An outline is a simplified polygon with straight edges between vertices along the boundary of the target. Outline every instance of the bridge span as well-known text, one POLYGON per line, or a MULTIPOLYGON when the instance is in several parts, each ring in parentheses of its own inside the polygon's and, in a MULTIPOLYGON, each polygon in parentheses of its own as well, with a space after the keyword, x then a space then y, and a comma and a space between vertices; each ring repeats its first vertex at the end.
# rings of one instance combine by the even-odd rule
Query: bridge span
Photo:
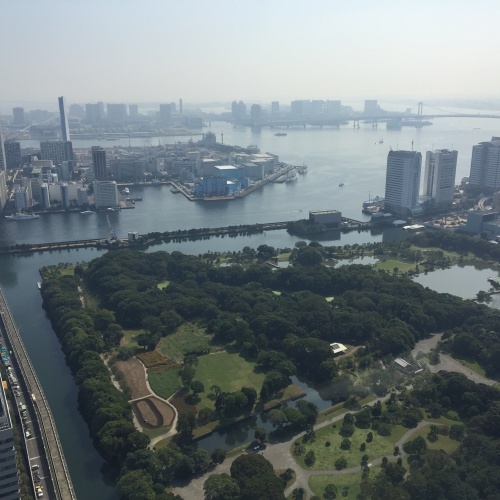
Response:
POLYGON ((18 331, 2 290, 0 289, 0 323, 13 355, 12 360, 17 366, 19 370, 19 375, 23 380, 37 418, 50 474, 51 491, 46 493, 49 498, 54 497, 58 500, 76 500, 76 497, 59 438, 49 405, 46 399, 41 386, 18 331))

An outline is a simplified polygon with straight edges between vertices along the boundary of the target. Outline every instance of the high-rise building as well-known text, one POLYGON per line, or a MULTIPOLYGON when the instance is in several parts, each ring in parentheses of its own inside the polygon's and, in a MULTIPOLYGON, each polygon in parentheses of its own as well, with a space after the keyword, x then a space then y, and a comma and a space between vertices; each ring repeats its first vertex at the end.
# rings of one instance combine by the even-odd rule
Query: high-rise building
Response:
POLYGON ((85 104, 85 117, 87 122, 94 124, 98 124, 102 122, 104 118, 104 104, 101 102, 93 104, 85 104))
POLYGON ((232 119, 237 123, 242 121, 245 120, 246 116, 246 106, 244 102, 240 100, 239 102, 233 101, 232 104, 232 119))
POLYGON ((70 140, 70 136, 69 129, 64 102, 64 97, 63 96, 59 97, 58 96, 59 111, 60 115, 61 129, 61 136, 63 141, 65 142, 70 140))
POLYGON ((50 208, 50 194, 49 185, 46 183, 42 183, 40 187, 40 204, 42 208, 42 209, 47 210, 50 208))
POLYGON ((4 146, 4 150, 7 168, 16 168, 22 166, 22 160, 20 142, 14 141, 5 141, 4 146))
POLYGON ((169 125, 171 121, 171 105, 169 104, 160 104, 159 120, 162 125, 169 125))
POLYGON ((7 202, 7 194, 6 173, 4 170, 0 170, 0 212, 2 211, 5 206, 7 202))
MULTIPOLYGON (((40 141, 41 159, 44 160, 51 160, 55 163, 60 163, 67 160, 68 150, 68 145, 72 145, 70 141, 40 141)), ((72 147, 71 149, 71 155, 72 153, 72 147)))
POLYGON ((25 123, 25 113, 24 108, 20 107, 14 107, 13 110, 13 124, 17 126, 26 124, 25 123))
POLYGON ((47 110, 43 110, 38 109, 34 110, 30 110, 29 115, 31 121, 35 124, 40 124, 50 119, 50 114, 47 110))
POLYGON ((182 115, 183 113, 183 101, 181 97, 179 100, 179 114, 182 115))
POLYGON ((262 109, 261 105, 257 104, 252 104, 251 106, 250 113, 250 117, 252 122, 255 123, 260 123, 262 118, 262 109))
POLYGON ((84 107, 78 104, 71 104, 69 108, 69 115, 78 118, 82 119, 85 118, 85 111, 84 107))
POLYGON ((274 116, 275 115, 279 114, 280 109, 279 102, 280 101, 272 101, 271 106, 271 112, 274 116))
POLYGON ((16 500, 21 498, 20 487, 18 479, 18 471, 14 441, 13 425, 2 382, 0 378, 0 454, 2 461, 0 471, 0 498, 7 500, 16 500))
POLYGON ((444 148, 443 150, 429 151, 426 152, 426 157, 424 179, 423 195, 428 197, 432 200, 435 207, 444 207, 452 203, 454 193, 457 159, 458 154, 456 150, 450 151, 444 148))
POLYGON ((7 167, 4 138, 2 129, 0 127, 0 171, 5 171, 7 167))
POLYGON ((127 106, 124 104, 107 104, 107 120, 111 122, 121 122, 127 120, 127 106))
POLYGON ((469 190, 474 193, 478 193, 482 192, 486 194, 491 194, 496 191, 500 190, 500 137, 492 137, 491 141, 483 142, 477 145, 473 146, 469 179, 469 190))
POLYGON ((129 116, 131 119, 135 119, 138 118, 139 115, 138 106, 137 104, 130 104, 129 107, 129 116))
POLYGON ((105 151, 102 147, 98 146, 92 146, 92 157, 94 176, 95 181, 107 181, 106 159, 106 155, 105 151))
POLYGON ((418 207, 418 200, 422 160, 421 153, 412 151, 390 151, 388 155, 387 162, 385 196, 385 210, 394 214, 405 217, 411 215, 414 210, 418 207))
POLYGON ((119 199, 118 196, 118 189, 117 185, 115 181, 97 181, 99 180, 93 182, 94 192, 94 203, 97 209, 110 208, 114 208, 118 206, 119 199))

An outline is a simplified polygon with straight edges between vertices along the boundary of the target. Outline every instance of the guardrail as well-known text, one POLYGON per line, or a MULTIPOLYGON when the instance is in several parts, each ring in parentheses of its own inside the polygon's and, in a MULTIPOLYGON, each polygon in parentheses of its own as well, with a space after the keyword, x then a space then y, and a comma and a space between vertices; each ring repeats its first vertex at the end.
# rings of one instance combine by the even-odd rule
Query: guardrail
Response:
POLYGON ((57 498, 63 500, 76 499, 76 497, 55 424, 47 401, 18 331, 2 290, 0 288, 0 307, 2 311, 1 316, 9 342, 15 354, 17 364, 22 374, 26 386, 31 396, 32 403, 39 420, 39 425, 55 492, 57 498))

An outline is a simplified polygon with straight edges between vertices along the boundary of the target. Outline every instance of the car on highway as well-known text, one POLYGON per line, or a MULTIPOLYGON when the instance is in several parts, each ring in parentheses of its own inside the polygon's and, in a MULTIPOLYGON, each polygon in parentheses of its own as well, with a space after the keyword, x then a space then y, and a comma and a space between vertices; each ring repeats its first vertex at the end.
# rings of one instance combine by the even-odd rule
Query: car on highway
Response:
POLYGON ((39 465, 37 464, 33 464, 31 467, 31 469, 32 471, 37 470, 39 469, 39 465))
POLYGON ((38 485, 36 485, 35 488, 36 494, 38 498, 43 497, 43 490, 42 486, 38 485))
POLYGON ((28 430, 26 430, 25 435, 27 439, 30 439, 32 436, 31 432, 28 430))
POLYGON ((36 471, 33 475, 34 482, 37 483, 41 482, 41 479, 38 473, 36 471))

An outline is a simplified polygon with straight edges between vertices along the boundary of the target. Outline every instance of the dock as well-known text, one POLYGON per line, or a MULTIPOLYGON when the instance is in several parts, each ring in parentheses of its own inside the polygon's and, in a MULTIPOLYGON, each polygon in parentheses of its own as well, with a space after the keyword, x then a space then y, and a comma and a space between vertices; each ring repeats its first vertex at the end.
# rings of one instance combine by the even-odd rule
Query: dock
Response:
POLYGON ((24 345, 9 308, 2 290, 0 288, 0 326, 12 353, 11 359, 17 371, 19 380, 24 388, 26 405, 36 418, 41 440, 37 438, 36 443, 43 445, 38 447, 38 456, 30 457, 30 446, 35 446, 33 437, 26 447, 28 458, 28 462, 35 457, 39 460, 46 460, 50 476, 49 480, 45 481, 46 488, 50 485, 50 490, 45 492, 48 498, 54 498, 62 500, 72 500, 76 497, 57 431, 50 408, 24 345))

